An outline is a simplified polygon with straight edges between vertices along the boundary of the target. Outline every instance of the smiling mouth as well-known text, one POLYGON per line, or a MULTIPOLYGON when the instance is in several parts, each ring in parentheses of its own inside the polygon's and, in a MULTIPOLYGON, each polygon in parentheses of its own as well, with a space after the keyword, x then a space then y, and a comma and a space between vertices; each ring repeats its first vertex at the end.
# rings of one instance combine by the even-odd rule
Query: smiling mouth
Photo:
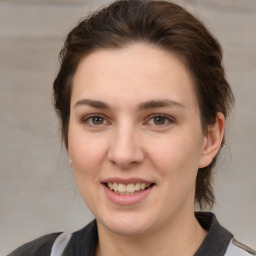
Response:
POLYGON ((149 188, 155 185, 154 183, 150 184, 142 183, 131 183, 126 185, 121 183, 115 183, 117 182, 111 183, 113 182, 107 182, 109 183, 104 183, 105 186, 112 191, 117 194, 122 195, 132 195, 148 189, 149 188))

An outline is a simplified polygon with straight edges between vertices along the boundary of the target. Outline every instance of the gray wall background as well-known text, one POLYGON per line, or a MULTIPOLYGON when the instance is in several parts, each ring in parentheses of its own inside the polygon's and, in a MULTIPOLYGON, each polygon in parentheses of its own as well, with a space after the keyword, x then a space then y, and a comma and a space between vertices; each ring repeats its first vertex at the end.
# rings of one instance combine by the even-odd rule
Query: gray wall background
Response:
MULTIPOLYGON (((90 10, 93 10, 111 1, 53 0, 26 0, 6 1, 0 0, 0 255, 5 255, 18 246, 43 234, 60 231, 74 231, 84 226, 92 217, 78 194, 65 151, 59 139, 58 124, 51 102, 52 82, 58 70, 57 56, 67 32, 90 10)), ((224 151, 219 165, 215 184, 217 203, 214 209, 221 223, 235 234, 236 238, 256 248, 256 126, 256 28, 256 0, 183 0, 178 2, 200 17, 217 37, 223 46, 226 71, 236 97, 236 106, 228 128, 228 146, 224 151)))

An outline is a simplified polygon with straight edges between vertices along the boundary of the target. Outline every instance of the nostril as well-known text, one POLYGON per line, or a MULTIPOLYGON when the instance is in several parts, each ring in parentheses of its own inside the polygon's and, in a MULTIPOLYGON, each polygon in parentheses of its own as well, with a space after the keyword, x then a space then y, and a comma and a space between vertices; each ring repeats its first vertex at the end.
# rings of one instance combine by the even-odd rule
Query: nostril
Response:
POLYGON ((130 168, 130 167, 143 162, 144 156, 143 152, 139 146, 134 145, 134 143, 131 143, 131 140, 126 139, 125 142, 123 138, 120 138, 119 142, 114 144, 109 148, 108 155, 108 160, 113 164, 123 169, 125 169, 130 168))

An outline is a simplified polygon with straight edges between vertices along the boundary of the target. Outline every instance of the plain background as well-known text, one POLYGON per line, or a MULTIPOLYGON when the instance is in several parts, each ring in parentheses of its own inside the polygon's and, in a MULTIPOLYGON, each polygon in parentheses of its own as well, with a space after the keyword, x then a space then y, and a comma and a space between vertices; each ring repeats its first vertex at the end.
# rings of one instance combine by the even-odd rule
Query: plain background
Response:
MULTIPOLYGON (((47 233, 61 231, 74 231, 81 228, 91 220, 92 216, 80 198, 76 188, 64 146, 61 146, 57 119, 52 106, 52 82, 58 70, 57 56, 67 32, 85 15, 111 1, 53 0, 33 0, 0 1, 0 160, 0 255, 4 255, 25 242, 47 233)), ((235 235, 237 239, 255 248, 256 244, 256 126, 256 28, 256 0, 183 0, 178 2, 200 17, 221 42, 224 52, 224 62, 227 74, 236 98, 236 106, 228 126, 228 146, 224 149, 218 169, 215 184, 217 203, 213 211, 217 214, 219 221, 235 235)))

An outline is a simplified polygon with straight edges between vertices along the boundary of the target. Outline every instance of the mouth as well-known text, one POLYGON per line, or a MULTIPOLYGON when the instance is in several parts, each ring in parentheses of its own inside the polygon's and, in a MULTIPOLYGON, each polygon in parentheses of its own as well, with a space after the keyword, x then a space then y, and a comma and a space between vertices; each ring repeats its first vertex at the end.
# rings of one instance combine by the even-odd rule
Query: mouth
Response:
POLYGON ((106 182, 108 183, 103 183, 108 189, 112 191, 116 194, 121 195, 133 195, 139 193, 148 189, 155 185, 154 183, 132 183, 126 184, 114 182, 106 182))

